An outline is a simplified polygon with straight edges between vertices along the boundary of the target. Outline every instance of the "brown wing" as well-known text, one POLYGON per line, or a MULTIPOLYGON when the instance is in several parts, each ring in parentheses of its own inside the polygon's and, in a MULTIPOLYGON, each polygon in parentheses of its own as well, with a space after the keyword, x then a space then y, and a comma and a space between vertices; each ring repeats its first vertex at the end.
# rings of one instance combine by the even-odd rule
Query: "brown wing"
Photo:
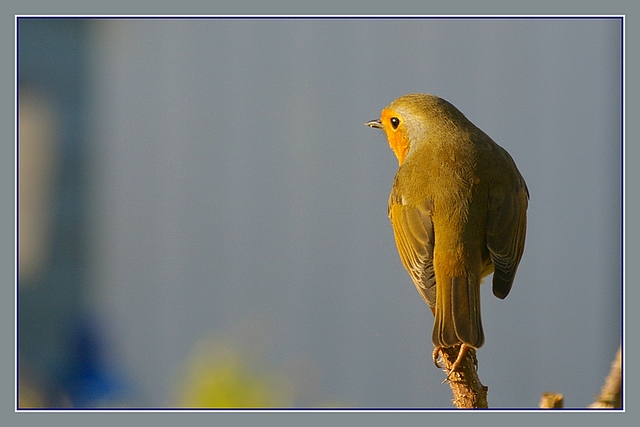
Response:
POLYGON ((501 189, 496 189, 490 194, 487 227, 487 244, 494 267, 493 286, 493 292, 496 297, 504 299, 510 291, 524 249, 526 230, 526 212, 528 204, 529 194, 524 180, 517 170, 515 165, 509 156, 515 174, 516 186, 510 191, 505 192, 501 189))
POLYGON ((403 205, 401 196, 392 191, 389 201, 389 208, 388 213, 394 233, 399 255, 403 265, 409 274, 422 297, 433 310, 435 306, 436 297, 435 278, 433 266, 433 256, 434 238, 433 225, 431 219, 431 206, 427 201, 417 206, 403 205))

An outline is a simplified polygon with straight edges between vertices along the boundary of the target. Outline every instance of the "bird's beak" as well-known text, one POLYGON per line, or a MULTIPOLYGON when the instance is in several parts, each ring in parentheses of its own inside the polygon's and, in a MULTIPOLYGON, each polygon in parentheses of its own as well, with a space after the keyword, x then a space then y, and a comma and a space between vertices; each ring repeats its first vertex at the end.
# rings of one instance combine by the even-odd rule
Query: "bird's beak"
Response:
POLYGON ((383 129, 384 128, 382 123, 379 118, 375 120, 372 120, 365 123, 365 125, 370 127, 373 128, 383 129))

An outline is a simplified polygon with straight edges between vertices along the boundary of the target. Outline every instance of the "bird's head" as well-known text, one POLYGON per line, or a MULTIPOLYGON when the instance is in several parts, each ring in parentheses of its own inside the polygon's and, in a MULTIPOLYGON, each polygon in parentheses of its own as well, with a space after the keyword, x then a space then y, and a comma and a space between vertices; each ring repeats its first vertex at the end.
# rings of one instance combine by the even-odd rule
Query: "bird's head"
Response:
POLYGON ((427 94, 408 94, 397 99, 388 106, 382 110, 380 118, 365 123, 367 126, 384 130, 390 146, 397 158, 400 166, 405 161, 406 157, 423 145, 435 140, 439 132, 443 131, 443 127, 454 125, 462 119, 467 120, 452 104, 436 96, 427 94))

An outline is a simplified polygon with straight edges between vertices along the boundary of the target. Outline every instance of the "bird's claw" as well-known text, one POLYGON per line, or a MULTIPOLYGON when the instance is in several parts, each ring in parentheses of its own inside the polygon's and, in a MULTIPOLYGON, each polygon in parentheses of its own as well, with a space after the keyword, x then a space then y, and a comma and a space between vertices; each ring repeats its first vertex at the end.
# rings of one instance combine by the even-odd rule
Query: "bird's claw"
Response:
POLYGON ((438 369, 443 369, 444 367, 439 364, 438 359, 442 350, 443 347, 439 346, 435 348, 432 354, 433 361, 435 365, 438 369))
MULTIPOLYGON (((458 353, 456 359, 449 370, 445 379, 442 383, 449 381, 452 374, 458 371, 466 354, 471 347, 465 344, 462 344, 458 353)), ((438 362, 438 358, 442 351, 443 347, 439 346, 434 349, 433 358, 435 366, 439 369, 444 368, 438 362)), ((472 352, 473 362, 477 369, 477 360, 472 352)))

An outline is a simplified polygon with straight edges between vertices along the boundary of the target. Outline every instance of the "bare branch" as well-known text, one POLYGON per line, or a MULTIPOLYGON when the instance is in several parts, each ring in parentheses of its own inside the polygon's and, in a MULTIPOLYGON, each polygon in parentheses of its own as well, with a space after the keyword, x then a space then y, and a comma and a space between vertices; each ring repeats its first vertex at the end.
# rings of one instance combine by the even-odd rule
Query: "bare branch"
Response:
POLYGON ((611 368, 600 394, 596 401, 588 406, 591 408, 622 408, 622 378, 621 347, 619 347, 612 363, 611 368))
POLYGON ((440 349, 441 359, 444 364, 448 377, 449 384, 453 393, 453 403, 459 408, 488 408, 487 397, 487 392, 488 388, 481 383, 477 373, 477 362, 475 349, 469 347, 457 371, 451 372, 451 368, 457 358, 460 346, 440 349))
POLYGON ((563 408, 564 403, 562 394, 558 393, 549 392, 545 392, 542 396, 539 405, 540 408, 563 408))
MULTIPOLYGON (((621 408, 622 391, 621 362, 621 348, 619 347, 604 385, 599 396, 596 401, 588 406, 590 408, 621 408)), ((563 408, 563 395, 558 393, 547 392, 542 395, 539 408, 563 408)))

